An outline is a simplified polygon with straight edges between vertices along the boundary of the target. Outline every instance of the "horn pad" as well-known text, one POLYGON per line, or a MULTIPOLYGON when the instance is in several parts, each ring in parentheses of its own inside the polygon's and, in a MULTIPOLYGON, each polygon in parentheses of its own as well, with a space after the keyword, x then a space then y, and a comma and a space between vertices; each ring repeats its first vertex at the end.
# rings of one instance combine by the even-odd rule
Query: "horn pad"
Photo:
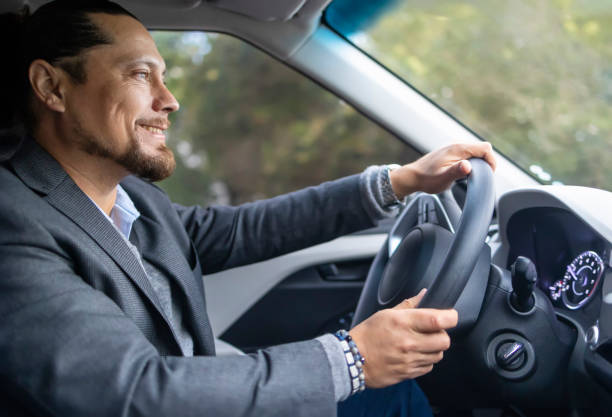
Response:
POLYGON ((406 235, 389 260, 384 270, 378 290, 378 303, 384 307, 392 307, 407 298, 414 296, 423 288, 429 288, 440 270, 452 241, 453 234, 446 229, 433 224, 422 224, 415 227, 406 235))

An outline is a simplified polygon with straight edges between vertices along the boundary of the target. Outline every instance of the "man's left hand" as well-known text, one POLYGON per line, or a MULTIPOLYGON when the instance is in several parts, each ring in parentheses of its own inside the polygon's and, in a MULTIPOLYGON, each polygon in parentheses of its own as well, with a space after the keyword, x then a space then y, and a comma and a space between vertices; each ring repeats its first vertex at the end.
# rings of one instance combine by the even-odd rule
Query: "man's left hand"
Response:
POLYGON ((391 185, 396 196, 400 199, 416 191, 422 191, 432 194, 441 192, 449 187, 456 180, 467 176, 471 171, 471 165, 467 159, 475 157, 482 158, 495 170, 496 163, 490 143, 483 142, 471 144, 455 144, 433 151, 414 161, 390 172, 391 185))

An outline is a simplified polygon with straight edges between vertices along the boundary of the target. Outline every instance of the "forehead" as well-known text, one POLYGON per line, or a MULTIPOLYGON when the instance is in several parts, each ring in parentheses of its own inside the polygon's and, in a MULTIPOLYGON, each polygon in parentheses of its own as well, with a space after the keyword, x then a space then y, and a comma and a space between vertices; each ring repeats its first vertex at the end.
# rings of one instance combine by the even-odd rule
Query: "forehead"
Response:
POLYGON ((100 13, 90 14, 91 20, 106 34, 112 39, 112 43, 108 45, 103 45, 96 49, 95 53, 108 62, 119 64, 137 60, 141 60, 149 62, 160 67, 164 66, 163 59, 159 53, 154 41, 149 33, 141 23, 129 16, 123 15, 113 15, 100 13))

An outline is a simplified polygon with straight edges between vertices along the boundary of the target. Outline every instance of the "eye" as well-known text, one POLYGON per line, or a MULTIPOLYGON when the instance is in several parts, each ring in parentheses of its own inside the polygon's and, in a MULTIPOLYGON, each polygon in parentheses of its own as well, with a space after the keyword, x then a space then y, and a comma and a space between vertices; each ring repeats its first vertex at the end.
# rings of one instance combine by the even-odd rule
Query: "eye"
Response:
POLYGON ((134 72, 134 77, 139 80, 147 81, 149 78, 149 73, 148 71, 140 70, 134 72))

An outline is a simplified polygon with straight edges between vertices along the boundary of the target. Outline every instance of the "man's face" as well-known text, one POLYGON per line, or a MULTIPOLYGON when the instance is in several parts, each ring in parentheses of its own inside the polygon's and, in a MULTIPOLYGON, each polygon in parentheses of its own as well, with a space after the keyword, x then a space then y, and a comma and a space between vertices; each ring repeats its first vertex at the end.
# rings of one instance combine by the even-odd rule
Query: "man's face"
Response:
POLYGON ((147 30, 137 21, 130 17, 105 14, 91 14, 91 20, 114 40, 111 44, 97 46, 84 53, 86 80, 83 84, 71 83, 67 91, 66 110, 65 115, 68 121, 68 136, 86 153, 109 159, 128 172, 156 181, 165 178, 171 174, 175 166, 174 156, 165 143, 166 139, 165 132, 169 126, 168 114, 179 109, 179 104, 164 84, 165 64, 147 30))

